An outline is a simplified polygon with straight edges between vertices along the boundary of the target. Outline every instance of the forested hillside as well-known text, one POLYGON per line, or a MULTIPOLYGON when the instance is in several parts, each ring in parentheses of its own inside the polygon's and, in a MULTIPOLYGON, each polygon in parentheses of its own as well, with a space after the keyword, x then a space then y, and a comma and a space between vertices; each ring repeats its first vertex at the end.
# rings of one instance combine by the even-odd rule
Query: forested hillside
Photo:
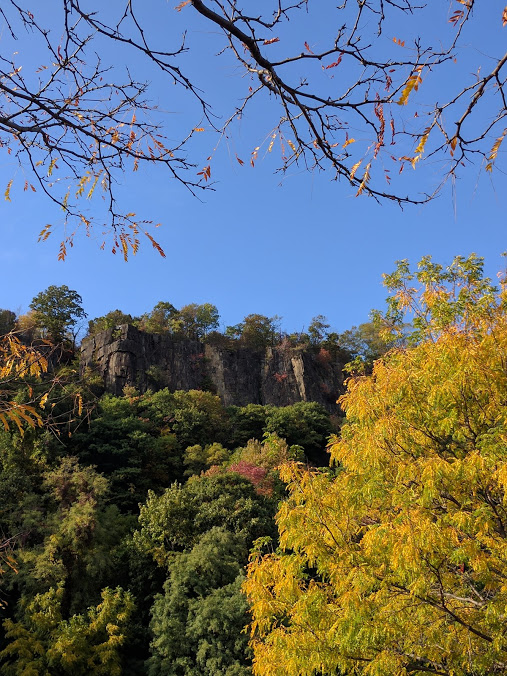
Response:
POLYGON ((385 281, 391 293, 387 312, 375 318, 385 350, 372 362, 351 347, 347 393, 340 399, 344 418, 333 417, 314 401, 283 407, 258 405, 225 406, 217 395, 205 390, 141 392, 130 386, 120 396, 104 393, 93 372, 82 375, 71 357, 73 338, 61 323, 42 329, 43 312, 33 318, 31 347, 21 318, 3 311, 0 456, 1 606, 0 671, 8 676, 114 674, 159 676, 277 676, 434 674, 459 675, 505 673, 506 455, 506 294, 503 276, 498 288, 482 275, 482 260, 472 255, 444 268, 425 258, 414 273, 404 260, 385 281))

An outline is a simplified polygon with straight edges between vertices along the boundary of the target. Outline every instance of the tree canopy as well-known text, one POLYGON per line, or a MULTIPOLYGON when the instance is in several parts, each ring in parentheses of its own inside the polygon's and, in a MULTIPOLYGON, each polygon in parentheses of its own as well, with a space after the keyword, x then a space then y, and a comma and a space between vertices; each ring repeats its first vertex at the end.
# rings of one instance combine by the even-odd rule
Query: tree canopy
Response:
POLYGON ((65 285, 59 286, 51 285, 32 299, 29 308, 35 312, 34 318, 37 326, 44 336, 49 338, 55 343, 62 342, 69 330, 77 324, 78 320, 87 316, 81 304, 83 298, 75 291, 70 289, 65 285))
POLYGON ((289 498, 279 509, 280 549, 273 554, 253 556, 245 589, 253 606, 252 642, 255 650, 254 674, 263 675, 312 676, 316 674, 433 674, 452 675, 505 673, 506 653, 504 612, 506 601, 505 569, 507 501, 507 464, 505 453, 507 382, 504 361, 507 339, 507 291, 502 278, 500 291, 482 276, 482 261, 473 256, 468 259, 458 258, 447 269, 425 258, 415 274, 404 260, 386 281, 393 292, 389 321, 394 329, 400 308, 410 308, 416 315, 411 347, 392 350, 374 364, 372 376, 351 378, 342 402, 347 417, 340 436, 329 445, 337 474, 309 472, 299 465, 286 465, 281 475, 288 484, 289 498))
MULTIPOLYGON (((296 167, 328 171, 330 176, 350 184, 354 192, 401 204, 426 202, 435 195, 442 183, 481 163, 489 173, 504 167, 500 148, 505 136, 505 62, 501 33, 507 14, 476 0, 459 0, 449 11, 447 3, 382 0, 356 3, 349 0, 331 7, 310 0, 272 1, 253 11, 234 0, 183 0, 174 8, 164 3, 141 8, 126 0, 113 8, 75 0, 62 0, 50 16, 40 14, 27 3, 8 0, 2 8, 3 50, 0 66, 0 138, 3 146, 25 171, 24 190, 41 191, 63 209, 69 229, 61 244, 60 257, 64 259, 79 225, 88 233, 95 223, 108 224, 113 233, 113 251, 126 256, 137 251, 143 233, 163 255, 142 218, 116 204, 117 176, 146 164, 158 165, 193 192, 210 187, 215 151, 220 140, 234 136, 238 121, 247 117, 258 101, 269 112, 267 126, 254 129, 249 145, 237 155, 238 163, 255 165, 261 155, 276 148, 281 172, 296 167), (246 76, 216 112, 211 103, 212 93, 184 60, 189 49, 201 58, 220 58, 246 76), (163 75, 189 104, 184 124, 169 123, 154 102, 163 92, 151 92, 148 72, 163 75), (429 160, 443 164, 435 183, 423 175, 420 187, 412 194, 400 174, 429 160), (195 28, 220 35, 219 57, 214 43, 208 56, 186 31, 195 28), (95 217, 84 204, 98 191, 106 198, 95 217), (196 149, 196 137, 204 138, 204 152, 196 149), (154 27, 166 26, 162 42, 154 27), (477 40, 485 34, 491 38, 487 46, 477 40), (36 64, 29 58, 28 50, 39 57, 36 64)), ((47 224, 40 233, 41 240, 51 235, 53 225, 47 224)), ((12 177, 5 190, 6 199, 11 200, 12 177)))

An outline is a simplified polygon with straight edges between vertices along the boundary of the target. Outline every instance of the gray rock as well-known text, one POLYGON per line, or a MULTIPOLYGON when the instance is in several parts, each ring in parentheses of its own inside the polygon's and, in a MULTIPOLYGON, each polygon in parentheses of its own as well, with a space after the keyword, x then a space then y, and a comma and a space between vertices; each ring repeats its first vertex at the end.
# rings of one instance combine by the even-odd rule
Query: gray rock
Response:
POLYGON ((166 387, 172 390, 206 389, 217 393, 225 404, 242 406, 251 403, 285 406, 301 401, 316 401, 333 413, 337 412, 336 398, 343 392, 343 364, 330 358, 324 359, 309 351, 279 346, 260 351, 246 348, 226 349, 195 341, 178 339, 168 335, 159 335, 142 332, 130 325, 121 325, 83 340, 81 348, 81 369, 91 368, 101 375, 106 392, 121 396, 124 386, 133 386, 142 393, 149 389, 156 390, 166 387))

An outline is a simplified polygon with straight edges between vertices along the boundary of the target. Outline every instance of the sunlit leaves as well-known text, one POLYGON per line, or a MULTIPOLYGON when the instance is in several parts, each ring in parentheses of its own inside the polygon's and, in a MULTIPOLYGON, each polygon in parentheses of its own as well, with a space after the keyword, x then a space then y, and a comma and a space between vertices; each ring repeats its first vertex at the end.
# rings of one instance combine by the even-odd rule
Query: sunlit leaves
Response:
POLYGON ((486 165, 486 169, 488 172, 492 172, 493 168, 494 161, 496 160, 500 146, 502 143, 507 133, 507 129, 505 129, 501 136, 497 138, 492 148, 488 157, 488 162, 486 165))
POLYGON ((22 403, 14 399, 14 393, 10 388, 11 384, 32 378, 37 378, 47 371, 48 366, 47 359, 41 354, 32 348, 25 345, 13 334, 8 334, 0 338, 0 417, 1 429, 9 430, 10 426, 14 425, 22 436, 26 426, 33 428, 42 424, 40 415, 31 403, 22 403))
POLYGON ((419 66, 414 72, 408 79, 402 92, 399 100, 397 101, 398 105, 407 105, 409 97, 412 91, 418 91, 419 86, 422 82, 421 71, 422 73, 422 66, 419 66))
POLYGON ((253 555, 245 588, 253 606, 252 642, 255 652, 254 672, 259 676, 310 676, 335 673, 375 675, 414 673, 464 674, 501 672, 504 658, 504 616, 507 597, 505 582, 507 460, 505 456, 507 383, 503 359, 507 346, 506 287, 497 290, 482 275, 482 260, 472 256, 444 268, 425 257, 414 274, 405 261, 386 281, 405 310, 416 312, 417 344, 405 350, 392 350, 374 364, 373 376, 352 378, 341 402, 348 416, 340 437, 332 438, 330 448, 337 474, 312 472, 300 465, 286 465, 281 472, 290 494, 279 510, 280 550, 262 557, 262 550, 253 555))

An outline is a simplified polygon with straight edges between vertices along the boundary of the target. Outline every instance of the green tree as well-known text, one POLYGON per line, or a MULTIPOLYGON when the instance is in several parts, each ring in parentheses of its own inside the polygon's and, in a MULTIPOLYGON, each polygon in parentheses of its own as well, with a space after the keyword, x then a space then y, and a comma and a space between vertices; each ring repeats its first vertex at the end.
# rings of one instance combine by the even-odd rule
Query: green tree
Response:
POLYGON ((182 307, 179 312, 179 318, 181 322, 181 331, 186 337, 197 340, 205 338, 208 333, 219 327, 219 313, 217 307, 209 303, 199 304, 192 303, 182 307))
POLYGON ((43 594, 39 594, 24 604, 20 621, 6 620, 4 624, 9 643, 0 654, 1 671, 6 676, 52 676, 56 674, 63 676, 120 676, 123 672, 120 652, 128 634, 128 622, 134 607, 132 596, 120 588, 113 590, 107 588, 102 591, 100 603, 95 607, 88 608, 85 613, 65 619, 61 610, 63 591, 61 587, 56 587, 43 594))
POLYGON ((124 512, 136 512, 139 503, 145 500, 149 489, 161 490, 182 477, 181 457, 182 449, 175 434, 155 415, 145 406, 150 399, 150 395, 136 397, 104 395, 101 399, 88 426, 77 431, 68 442, 68 451, 78 458, 82 464, 92 464, 108 478, 110 500, 124 512))
POLYGON ((328 455, 325 451, 329 435, 334 431, 330 415, 321 405, 315 402, 298 402, 290 406, 271 408, 266 419, 264 431, 268 433, 276 433, 280 438, 285 439, 289 446, 301 446, 310 460, 319 465, 327 465, 329 461, 328 455))
POLYGON ((402 344, 402 336, 391 336, 387 337, 383 331, 384 326, 379 322, 372 321, 361 324, 358 327, 354 326, 337 336, 337 340, 340 347, 348 351, 352 357, 360 357, 370 369, 375 360, 381 357, 391 348, 402 344))
POLYGON ((226 328, 226 335, 238 339, 241 345, 248 348, 260 350, 270 346, 274 346, 278 342, 280 337, 279 324, 280 318, 276 316, 270 318, 266 316, 258 314, 248 314, 241 323, 226 328))
POLYGON ((117 309, 110 312, 103 316, 88 321, 88 328, 87 335, 92 336, 100 332, 110 328, 113 328, 118 325, 125 324, 131 324, 135 321, 130 314, 126 314, 117 309))
POLYGON ((0 337, 10 332, 15 328, 16 324, 16 315, 13 311, 5 309, 0 309, 0 337))
POLYGON ((195 545, 187 552, 175 554, 168 565, 168 578, 164 586, 164 594, 156 597, 152 611, 151 629, 153 634, 151 648, 153 655, 149 662, 149 676, 248 676, 251 672, 251 655, 248 646, 248 638, 244 629, 248 621, 248 603, 240 588, 244 579, 244 544, 238 536, 223 528, 215 527, 199 537, 195 545))
POLYGON ((83 611, 90 605, 96 603, 102 587, 107 584, 113 572, 114 553, 126 531, 127 521, 120 515, 117 506, 106 504, 108 483, 106 478, 96 472, 92 467, 80 466, 75 458, 64 457, 57 468, 46 472, 43 486, 45 490, 43 497, 31 502, 23 517, 23 531, 31 532, 30 546, 19 553, 20 570, 18 584, 22 592, 22 599, 32 598, 36 592, 44 592, 50 588, 61 588, 59 606, 63 618, 67 619, 72 615, 83 611), (44 516, 41 520, 41 510, 44 516))
POLYGON ((51 285, 44 291, 35 296, 28 307, 35 312, 37 325, 44 335, 56 343, 62 342, 79 320, 87 316, 81 305, 83 298, 75 291, 70 289, 65 285, 59 286, 51 285))
POLYGON ((139 549, 150 554, 162 566, 169 562, 175 551, 190 550, 204 533, 215 527, 223 528, 238 536, 243 543, 243 554, 246 558, 251 544, 257 537, 273 534, 273 502, 256 493, 250 481, 233 473, 227 473, 214 476, 193 477, 183 486, 175 484, 158 497, 154 492, 150 492, 146 503, 141 506, 139 520, 140 528, 134 535, 134 541, 139 549))
POLYGON ((327 330, 331 327, 327 322, 327 318, 322 315, 318 315, 313 318, 311 323, 308 328, 308 334, 310 338, 310 343, 315 346, 320 345, 326 337, 328 333, 327 330))
POLYGON ((472 255, 469 259, 458 257, 447 269, 425 258, 413 274, 404 260, 386 281, 393 294, 385 320, 393 320, 392 328, 402 327, 402 312, 408 308, 414 317, 411 347, 391 352, 374 364, 372 376, 351 378, 342 403, 348 420, 330 448, 337 474, 309 472, 297 465, 286 466, 281 475, 288 484, 289 500, 279 510, 280 551, 252 559, 246 588, 253 607, 252 638, 256 656, 254 671, 257 675, 303 676, 347 674, 394 676, 400 674, 462 676, 494 674, 505 671, 505 607, 507 599, 505 580, 507 465, 504 442, 507 434, 507 380, 504 364, 507 341, 507 289, 504 282, 499 292, 482 274, 482 260, 472 255))
POLYGON ((179 313, 173 305, 169 302, 159 301, 150 313, 142 315, 137 324, 140 329, 149 333, 163 334, 170 333, 177 333, 181 331, 181 321, 179 313))
POLYGON ((218 443, 214 443, 203 446, 197 444, 186 448, 184 453, 183 462, 186 468, 184 475, 189 476, 198 475, 213 466, 222 465, 230 456, 230 452, 218 443))

